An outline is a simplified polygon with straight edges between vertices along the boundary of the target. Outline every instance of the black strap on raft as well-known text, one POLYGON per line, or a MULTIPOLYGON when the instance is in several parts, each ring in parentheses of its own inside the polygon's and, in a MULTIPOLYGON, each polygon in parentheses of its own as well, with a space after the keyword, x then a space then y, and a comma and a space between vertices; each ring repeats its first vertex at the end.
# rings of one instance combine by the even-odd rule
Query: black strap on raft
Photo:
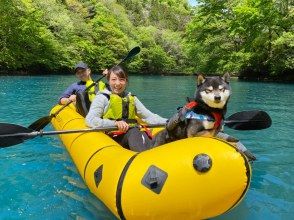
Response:
POLYGON ((126 220, 126 218, 123 212, 122 195, 123 184, 128 170, 131 165, 133 161, 139 154, 140 153, 133 155, 125 165, 122 171, 117 185, 116 194, 116 205, 118 214, 121 220, 126 220))
POLYGON ((84 91, 80 91, 76 93, 76 111, 81 115, 84 117, 88 114, 90 107, 91 103, 89 99, 88 93, 84 91))

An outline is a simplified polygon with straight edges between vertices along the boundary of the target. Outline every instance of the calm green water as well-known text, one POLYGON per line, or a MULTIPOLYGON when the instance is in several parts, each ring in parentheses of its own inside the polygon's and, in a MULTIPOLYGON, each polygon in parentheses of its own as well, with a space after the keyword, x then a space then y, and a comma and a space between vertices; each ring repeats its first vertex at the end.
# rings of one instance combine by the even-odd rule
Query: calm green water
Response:
MULTIPOLYGON (((271 128, 260 131, 235 131, 227 128, 226 132, 237 137, 259 158, 253 165, 253 175, 250 189, 242 203, 230 212, 215 219, 249 220, 270 219, 293 219, 294 211, 294 177, 293 160, 294 149, 293 145, 294 97, 294 85, 287 84, 242 82, 232 79, 233 94, 230 100, 227 116, 241 110, 259 109, 267 111, 272 118, 273 124, 271 128)), ((115 219, 112 215, 87 189, 78 174, 74 165, 56 135, 51 137, 36 138, 16 146, 0 149, 0 190, 0 219, 115 219)), ((75 81, 74 76, 44 76, 24 77, 16 76, 12 77, 0 76, 0 121, 27 126, 37 119, 47 115, 51 107, 57 102, 57 98, 68 85, 75 81)), ((192 77, 130 76, 130 90, 140 98, 149 109, 166 117, 170 117, 174 113, 176 108, 184 104, 186 96, 193 96, 195 79, 192 77)), ((45 130, 52 130, 52 126, 47 126, 45 130)))

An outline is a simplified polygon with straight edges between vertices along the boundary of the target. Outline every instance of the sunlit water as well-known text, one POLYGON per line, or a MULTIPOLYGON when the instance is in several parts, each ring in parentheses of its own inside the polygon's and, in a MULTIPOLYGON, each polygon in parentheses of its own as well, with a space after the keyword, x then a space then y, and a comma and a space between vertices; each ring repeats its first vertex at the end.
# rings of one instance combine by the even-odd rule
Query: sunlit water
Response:
MULTIPOLYGON (((236 219, 240 220, 265 219, 293 219, 294 211, 294 178, 293 159, 294 152, 293 142, 294 134, 293 130, 294 112, 294 85, 289 84, 242 82, 233 79, 231 83, 233 92, 229 105, 227 116, 237 111, 255 109, 265 110, 272 117, 273 123, 271 128, 259 131, 237 131, 226 128, 226 132, 237 137, 259 158, 253 165, 253 174, 250 189, 242 203, 232 211, 214 219, 236 219)), ((69 156, 56 135, 29 140, 16 146, 0 149, 0 190, 0 219, 115 219, 103 204, 91 194, 84 184, 69 156)), ((56 103, 59 96, 68 85, 75 81, 74 76, 0 76, 0 121, 27 126, 39 118, 47 115, 51 107, 56 103)), ((175 112, 177 107, 183 105, 187 96, 193 96, 195 86, 195 79, 191 77, 176 76, 172 77, 154 76, 138 76, 132 75, 130 79, 129 88, 150 110, 168 118, 175 112)), ((52 126, 47 126, 45 130, 52 130, 52 126)))

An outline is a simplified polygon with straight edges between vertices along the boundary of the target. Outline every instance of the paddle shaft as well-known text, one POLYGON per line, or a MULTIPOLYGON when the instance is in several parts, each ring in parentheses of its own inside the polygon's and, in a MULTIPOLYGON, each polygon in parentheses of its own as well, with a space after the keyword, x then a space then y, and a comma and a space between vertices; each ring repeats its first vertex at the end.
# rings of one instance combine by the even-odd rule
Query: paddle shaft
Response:
MULTIPOLYGON (((56 135, 62 134, 81 133, 94 132, 109 131, 113 131, 118 130, 118 128, 114 126, 110 127, 100 128, 90 128, 73 130, 69 130, 51 131, 47 131, 47 132, 40 130, 42 131, 34 131, 26 133, 27 132, 20 133, 8 134, 0 135, 0 139, 2 137, 12 137, 25 136, 28 138, 33 138, 37 136, 41 136, 56 135)), ((150 124, 152 125, 140 126, 139 125, 140 129, 142 127, 152 128, 161 127, 165 126, 165 124, 150 124)), ((135 126, 130 126, 130 128, 137 127, 135 126)))
MULTIPOLYGON (((4 123, 0 123, 0 148, 12 146, 23 142, 28 139, 31 139, 37 136, 41 136, 61 134, 78 133, 91 132, 108 131, 117 130, 117 127, 98 128, 88 129, 71 130, 55 131, 43 132, 45 131, 36 131, 30 128, 27 128, 19 125, 4 123)), ((227 127, 237 130, 257 130, 264 129, 270 127, 272 122, 270 116, 266 112, 257 110, 248 111, 238 112, 232 115, 227 118, 228 120, 224 122, 227 127)), ((152 125, 145 126, 151 128, 154 127, 165 127, 165 124, 154 124, 152 125)))

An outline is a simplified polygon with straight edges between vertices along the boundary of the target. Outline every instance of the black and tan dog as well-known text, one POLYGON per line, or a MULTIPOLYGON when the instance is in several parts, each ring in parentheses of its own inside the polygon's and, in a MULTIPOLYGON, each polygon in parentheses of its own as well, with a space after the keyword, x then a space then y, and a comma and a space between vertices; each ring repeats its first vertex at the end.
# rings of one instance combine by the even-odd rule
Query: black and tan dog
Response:
POLYGON ((197 88, 195 93, 194 100, 188 103, 182 108, 169 120, 165 129, 156 135, 154 147, 172 141, 188 137, 201 136, 214 136, 220 131, 222 120, 226 112, 227 103, 231 93, 229 82, 229 75, 226 74, 222 77, 218 76, 214 77, 205 77, 202 75, 198 75, 197 80, 197 88))
POLYGON ((155 137, 153 148, 154 147, 173 141, 189 137, 202 136, 216 136, 230 142, 233 142, 237 149, 245 154, 250 160, 255 160, 255 158, 238 139, 221 132, 223 119, 227 109, 227 104, 231 94, 231 89, 229 83, 230 78, 228 73, 221 77, 222 76, 205 77, 199 74, 197 77, 197 88, 195 92, 194 99, 181 108, 176 114, 169 119, 165 129, 158 133, 155 137))

